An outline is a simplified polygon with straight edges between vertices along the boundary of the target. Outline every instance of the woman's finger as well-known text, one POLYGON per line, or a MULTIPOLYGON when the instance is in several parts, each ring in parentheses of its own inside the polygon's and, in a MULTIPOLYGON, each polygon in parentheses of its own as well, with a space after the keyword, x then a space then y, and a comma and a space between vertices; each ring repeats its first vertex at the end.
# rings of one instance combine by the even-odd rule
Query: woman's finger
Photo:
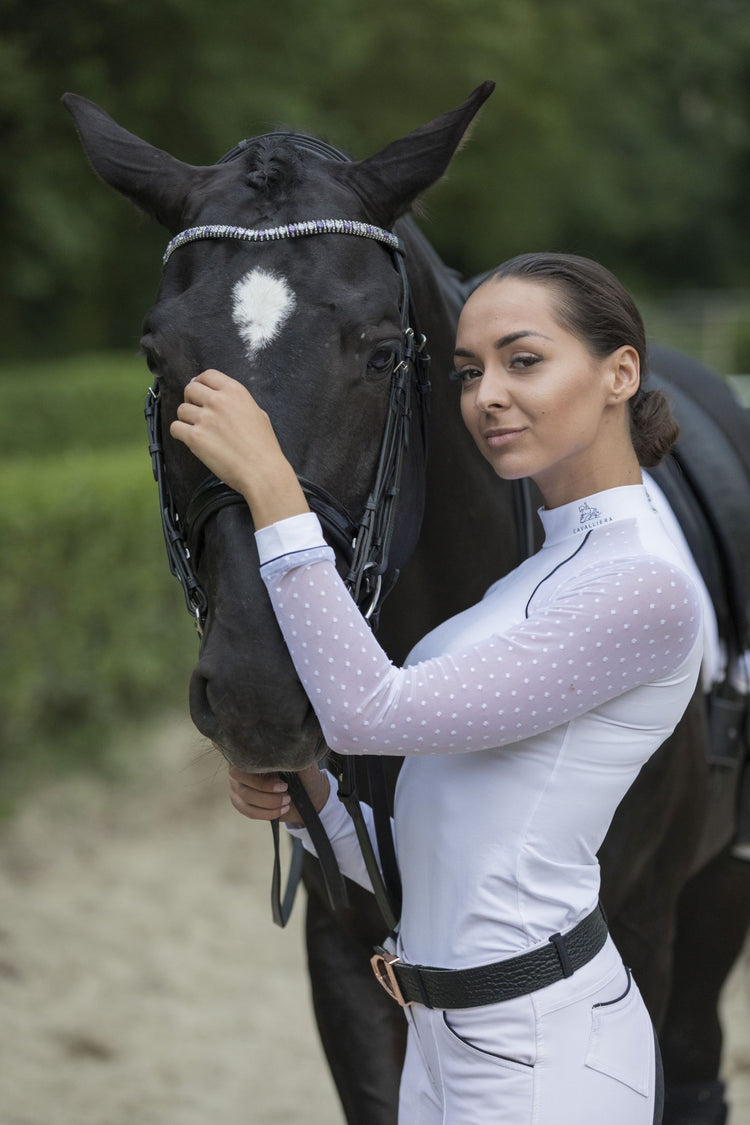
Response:
POLYGON ((261 803, 266 803, 279 800, 287 795, 287 786, 282 782, 266 783, 257 778, 241 779, 230 776, 230 788, 248 800, 255 800, 261 803))
POLYGON ((202 406, 186 401, 177 406, 177 418, 182 422, 193 425, 196 424, 201 414, 202 406))
POLYGON ((282 803, 278 801, 271 807, 266 807, 256 804, 250 803, 244 799, 235 790, 230 790, 230 801, 235 809, 250 819, 265 821, 280 819, 289 813, 292 807, 289 798, 285 798, 282 803))
POLYGON ((250 393, 243 384, 219 371, 207 370, 190 380, 185 387, 183 394, 186 401, 192 401, 202 405, 220 400, 226 396, 239 399, 252 399, 250 393))
POLYGON ((286 792, 288 788, 287 783, 280 778, 277 773, 259 773, 244 771, 234 765, 230 765, 228 771, 231 781, 269 792, 286 792))
POLYGON ((234 792, 238 798, 249 806, 263 808, 277 808, 289 799, 287 793, 263 791, 249 786, 230 781, 230 791, 234 792))
POLYGON ((272 819, 280 817, 290 810, 291 804, 289 796, 285 794, 263 792, 247 786, 240 786, 236 785, 230 785, 230 799, 234 807, 245 815, 255 819, 272 819))
POLYGON ((186 386, 183 393, 184 403, 194 403, 198 405, 202 405, 211 398, 210 397, 216 393, 213 389, 203 384, 199 383, 197 379, 192 379, 186 386))
POLYGON ((286 784, 277 775, 246 773, 234 767, 229 768, 230 799, 235 809, 251 819, 266 820, 285 818, 294 819, 296 814, 288 794, 286 784))
POLYGON ((185 400, 203 404, 209 401, 217 395, 235 392, 239 388, 245 389, 241 384, 217 371, 206 371, 190 380, 185 387, 183 394, 185 400))
POLYGON ((206 369, 200 373, 191 380, 191 384, 196 384, 215 389, 219 389, 236 383, 236 381, 224 373, 216 369, 206 369))
POLYGON ((254 805, 267 808, 276 807, 281 803, 288 798, 288 794, 280 792, 271 792, 257 789, 251 786, 239 784, 230 780, 230 790, 235 793, 242 800, 250 805, 254 805))

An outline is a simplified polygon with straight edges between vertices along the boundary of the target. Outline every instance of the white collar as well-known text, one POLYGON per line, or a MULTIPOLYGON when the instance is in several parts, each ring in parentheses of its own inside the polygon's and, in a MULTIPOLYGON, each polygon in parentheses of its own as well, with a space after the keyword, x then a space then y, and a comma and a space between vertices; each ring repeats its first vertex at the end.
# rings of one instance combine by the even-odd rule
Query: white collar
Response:
POLYGON ((630 519, 654 514, 655 510, 643 484, 608 489, 552 509, 540 508, 538 512, 545 531, 544 546, 550 546, 567 538, 584 535, 589 531, 617 520, 630 519))

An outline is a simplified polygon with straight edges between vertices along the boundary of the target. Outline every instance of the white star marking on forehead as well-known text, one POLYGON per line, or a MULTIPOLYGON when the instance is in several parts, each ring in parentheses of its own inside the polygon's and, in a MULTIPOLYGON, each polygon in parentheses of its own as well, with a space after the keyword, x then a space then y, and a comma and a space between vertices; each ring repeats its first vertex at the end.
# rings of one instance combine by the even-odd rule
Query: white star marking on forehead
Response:
POLYGON ((232 318, 244 343, 248 357, 252 360, 258 351, 271 343, 276 337, 281 327, 296 306, 295 295, 284 278, 257 267, 244 275, 234 286, 232 292, 232 318))

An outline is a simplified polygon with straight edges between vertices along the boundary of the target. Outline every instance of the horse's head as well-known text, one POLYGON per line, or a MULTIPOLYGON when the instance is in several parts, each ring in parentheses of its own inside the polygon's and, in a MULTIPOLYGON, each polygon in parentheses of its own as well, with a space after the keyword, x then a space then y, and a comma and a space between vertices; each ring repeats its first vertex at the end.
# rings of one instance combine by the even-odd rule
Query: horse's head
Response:
MULTIPOLYGON (((317 721, 295 674, 260 580, 249 511, 211 488, 198 533, 190 533, 191 501, 206 479, 206 469, 168 432, 187 382, 207 366, 221 369, 247 386, 271 418, 283 449, 300 476, 314 485, 313 504, 330 496, 359 523, 376 474, 393 376, 402 345, 403 286, 392 249, 368 237, 328 233, 287 236, 261 243, 220 236, 211 235, 177 245, 166 264, 158 296, 144 323, 142 347, 160 388, 161 437, 169 486, 208 603, 198 663, 191 681, 191 714, 196 725, 234 763, 246 769, 299 769, 323 753, 317 721)), ((335 152, 292 134, 272 134, 244 142, 225 160, 207 168, 187 165, 125 131, 92 102, 70 94, 64 100, 76 121, 84 148, 97 173, 176 235, 190 228, 224 226, 254 231, 332 218, 389 229, 419 194, 442 175, 473 116, 493 87, 485 82, 465 103, 359 163, 336 158, 335 152)), ((423 498, 424 450, 416 421, 412 422, 388 568, 392 574, 409 557, 418 536, 423 498)))

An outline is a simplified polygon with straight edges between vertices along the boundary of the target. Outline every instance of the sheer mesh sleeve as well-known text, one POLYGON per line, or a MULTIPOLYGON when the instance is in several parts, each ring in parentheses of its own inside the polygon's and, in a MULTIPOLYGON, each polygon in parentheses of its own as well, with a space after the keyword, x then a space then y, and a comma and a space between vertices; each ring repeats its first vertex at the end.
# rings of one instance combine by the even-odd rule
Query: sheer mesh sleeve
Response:
POLYGON ((350 597, 323 547, 315 560, 315 551, 273 559, 262 568, 274 609, 299 676, 317 714, 328 745, 340 752, 403 755, 453 753, 502 746, 553 728, 637 686, 667 678, 681 668, 701 632, 700 606, 695 588, 683 572, 659 557, 645 556, 615 560, 584 569, 560 584, 550 599, 518 624, 494 632, 492 602, 487 601, 488 637, 475 645, 399 669, 389 661, 350 597))

